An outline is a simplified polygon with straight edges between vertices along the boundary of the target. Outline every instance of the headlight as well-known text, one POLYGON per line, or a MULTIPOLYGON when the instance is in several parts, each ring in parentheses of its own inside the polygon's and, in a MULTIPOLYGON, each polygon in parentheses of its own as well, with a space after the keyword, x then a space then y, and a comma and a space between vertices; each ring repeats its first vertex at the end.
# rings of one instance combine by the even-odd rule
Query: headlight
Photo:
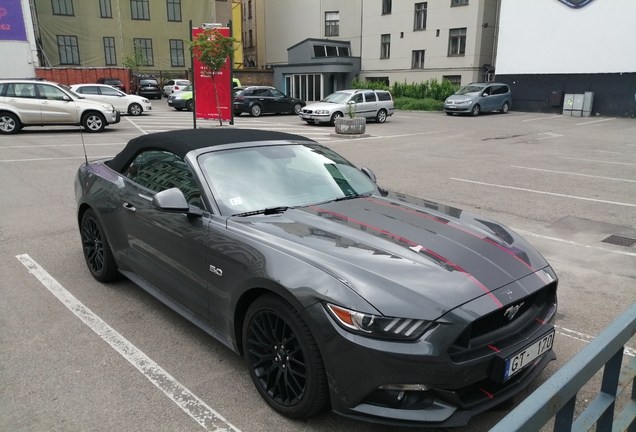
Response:
POLYGON ((434 324, 430 321, 402 318, 386 317, 358 312, 347 309, 331 304, 326 304, 327 309, 340 325, 350 332, 364 335, 368 337, 373 337, 385 339, 414 341, 420 338, 424 333, 428 329, 434 324))
POLYGON ((313 112, 316 114, 329 114, 329 111, 327 110, 317 110, 313 112))
POLYGON ((115 109, 113 105, 105 104, 100 104, 100 106, 106 110, 110 111, 114 111, 115 109))
POLYGON ((182 99, 182 97, 180 96, 175 96, 172 98, 177 99, 182 99))
POLYGON ((464 105, 469 104, 472 102, 469 100, 463 100, 461 101, 456 101, 456 105, 464 105))
POLYGON ((148 99, 143 99, 142 102, 145 103, 150 103, 148 99))

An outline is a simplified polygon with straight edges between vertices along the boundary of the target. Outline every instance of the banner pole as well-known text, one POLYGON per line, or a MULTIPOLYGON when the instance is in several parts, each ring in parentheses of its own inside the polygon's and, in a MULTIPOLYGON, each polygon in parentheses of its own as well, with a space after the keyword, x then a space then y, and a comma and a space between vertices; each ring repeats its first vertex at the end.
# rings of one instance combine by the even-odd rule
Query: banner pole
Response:
MULTIPOLYGON (((193 121, 194 129, 197 129, 196 114, 196 107, 197 103, 196 98, 195 79, 194 78, 196 72, 194 69, 194 54, 191 48, 191 62, 192 78, 191 82, 192 86, 192 91, 194 104, 193 109, 193 121)), ((193 41, 192 32, 192 28, 193 22, 191 19, 189 22, 189 39, 191 43, 193 41)))

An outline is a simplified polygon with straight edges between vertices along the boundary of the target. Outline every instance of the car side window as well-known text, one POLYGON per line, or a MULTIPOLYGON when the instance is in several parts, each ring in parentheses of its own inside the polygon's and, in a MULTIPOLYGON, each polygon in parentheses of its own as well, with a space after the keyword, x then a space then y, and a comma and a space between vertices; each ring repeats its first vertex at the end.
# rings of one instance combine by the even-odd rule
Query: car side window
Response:
POLYGON ((116 90, 117 89, 105 87, 102 87, 98 89, 100 90, 102 95, 113 96, 119 96, 120 94, 121 93, 116 90))
POLYGON ((171 86, 173 86, 175 82, 173 80, 169 80, 171 81, 168 81, 166 85, 171 86))
POLYGON ((12 97, 27 98, 37 98, 35 91, 35 84, 15 84, 8 84, 6 91, 6 96, 12 97))
POLYGON ((492 93, 493 95, 500 94, 504 94, 508 93, 508 87, 505 85, 502 85, 498 86, 493 86, 493 90, 492 93))
POLYGON ((98 95, 99 93, 99 87, 95 86, 83 86, 78 89, 78 92, 82 94, 91 94, 98 95))
POLYGON ((481 94, 487 96, 491 95, 491 87, 488 87, 484 89, 481 94))
POLYGON ((275 89, 271 89, 270 91, 272 95, 273 96, 278 98, 282 98, 286 96, 281 92, 275 89))
POLYGON ((57 88, 49 85, 39 84, 37 86, 39 94, 41 99, 56 100, 64 100, 64 97, 67 96, 64 92, 57 88))
POLYGON ((356 103, 361 103, 363 102, 363 98, 361 93, 357 93, 359 94, 355 94, 350 100, 356 103))
POLYGON ((191 170, 185 161, 178 156, 170 152, 155 150, 149 150, 139 154, 123 172, 123 175, 138 184, 153 191, 158 192, 175 187, 179 188, 183 193, 188 203, 193 206, 203 208, 203 204, 200 196, 200 189, 191 170))
POLYGON ((364 93, 365 101, 368 102, 373 102, 377 101, 376 95, 375 92, 366 92, 364 93))
POLYGON ((391 100, 391 96, 389 92, 383 91, 381 92, 376 92, 377 96, 379 101, 389 101, 391 100))
POLYGON ((256 89, 252 91, 252 95, 261 97, 270 96, 269 89, 256 89))

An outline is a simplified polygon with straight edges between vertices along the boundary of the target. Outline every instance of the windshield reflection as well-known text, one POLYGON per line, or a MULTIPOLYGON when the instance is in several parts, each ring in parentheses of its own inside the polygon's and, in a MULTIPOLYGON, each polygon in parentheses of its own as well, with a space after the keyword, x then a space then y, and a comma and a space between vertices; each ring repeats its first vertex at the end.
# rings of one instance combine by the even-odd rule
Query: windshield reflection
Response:
POLYGON ((277 207, 298 207, 328 202, 334 200, 370 194, 376 192, 376 185, 364 174, 335 152, 318 145, 281 145, 279 146, 263 146, 210 152, 200 156, 198 161, 223 215, 233 215, 277 207))

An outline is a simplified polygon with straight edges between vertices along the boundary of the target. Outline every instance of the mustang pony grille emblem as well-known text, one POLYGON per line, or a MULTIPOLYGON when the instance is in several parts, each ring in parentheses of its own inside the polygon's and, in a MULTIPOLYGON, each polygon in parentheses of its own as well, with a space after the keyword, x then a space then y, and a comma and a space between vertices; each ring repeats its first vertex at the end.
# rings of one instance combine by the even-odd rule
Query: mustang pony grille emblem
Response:
POLYGON ((581 8, 587 5, 593 1, 594 0, 557 0, 564 4, 572 8, 581 8))
POLYGON ((509 307, 504 313, 504 316, 510 320, 508 321, 511 321, 524 303, 523 301, 522 303, 518 304, 519 305, 509 307))

